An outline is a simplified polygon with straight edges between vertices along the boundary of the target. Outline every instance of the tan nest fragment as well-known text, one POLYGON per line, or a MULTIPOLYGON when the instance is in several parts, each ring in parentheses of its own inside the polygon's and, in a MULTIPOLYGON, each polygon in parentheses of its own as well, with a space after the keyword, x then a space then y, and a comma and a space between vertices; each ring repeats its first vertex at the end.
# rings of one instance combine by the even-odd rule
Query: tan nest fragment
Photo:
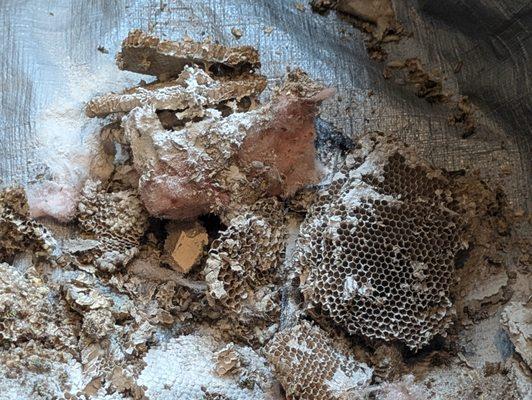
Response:
POLYGON ((286 231, 283 211, 279 202, 273 200, 257 202, 250 210, 240 213, 230 220, 228 228, 212 243, 206 263, 204 272, 207 285, 209 299, 215 304, 219 304, 229 311, 230 316, 246 319, 253 317, 270 318, 278 313, 279 294, 277 284, 279 283, 281 266, 284 259, 284 254, 286 231))
POLYGON ((418 159, 413 150, 392 137, 372 132, 360 138, 356 147, 318 193, 318 197, 301 228, 295 265, 302 270, 301 285, 305 298, 315 315, 325 315, 352 334, 361 334, 369 338, 389 341, 400 340, 413 349, 418 349, 427 344, 436 334, 445 334, 452 314, 450 290, 453 279, 455 256, 462 247, 465 217, 452 193, 453 181, 441 171, 418 159))
MULTIPOLYGON (((202 70, 191 67, 185 67, 178 79, 164 82, 158 82, 132 88, 118 94, 112 93, 92 99, 87 105, 85 111, 88 117, 103 117, 111 113, 128 112, 137 107, 150 106, 157 110, 183 110, 187 109, 216 108, 219 104, 228 102, 232 100, 239 101, 243 99, 252 100, 266 88, 266 78, 260 75, 243 75, 230 79, 221 79, 215 80, 202 70)), ((235 102, 234 107, 238 107, 235 102)))
POLYGON ((24 189, 20 188, 12 188, 0 190, 0 261, 4 261, 11 257, 17 253, 25 251, 31 251, 36 255, 56 254, 59 250, 55 240, 43 225, 39 224, 30 218, 27 198, 24 189))
POLYGON ((337 349, 328 335, 321 329, 305 321, 301 322, 293 327, 277 333, 265 348, 266 357, 274 367, 276 375, 286 392, 289 399, 319 400, 324 399, 333 400, 362 398, 359 394, 369 385, 372 375, 372 370, 366 364, 358 362, 351 356, 345 354, 337 349))
POLYGON ((117 64, 120 69, 156 76, 161 79, 178 75, 185 66, 195 64, 200 66, 207 71, 216 74, 232 73, 237 74, 248 72, 260 66, 259 55, 256 49, 250 46, 228 47, 207 41, 197 42, 187 38, 180 42, 172 41, 162 41, 158 38, 147 34, 139 30, 133 30, 122 43, 122 50, 117 56, 117 64))
POLYGON ((118 266, 125 265, 138 251, 139 241, 147 226, 147 214, 135 191, 129 190, 107 193, 101 187, 101 183, 89 180, 85 183, 78 208, 78 220, 82 229, 101 243, 97 248, 100 253, 96 259, 96 265, 103 270, 114 271, 118 266))

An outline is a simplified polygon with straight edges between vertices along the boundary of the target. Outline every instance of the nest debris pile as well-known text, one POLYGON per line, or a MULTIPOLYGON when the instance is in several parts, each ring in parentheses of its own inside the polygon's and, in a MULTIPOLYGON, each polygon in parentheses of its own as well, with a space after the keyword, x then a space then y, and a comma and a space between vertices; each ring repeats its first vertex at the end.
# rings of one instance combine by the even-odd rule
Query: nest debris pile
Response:
MULTIPOLYGON (((460 351, 453 346, 463 320, 509 298, 503 278, 500 290, 465 302, 457 290, 469 289, 466 274, 479 269, 489 240, 509 236, 503 198, 473 175, 451 173, 431 166, 395 137, 372 131, 348 141, 325 166, 319 160, 320 140, 315 121, 320 103, 334 93, 299 70, 289 72, 282 85, 271 90, 265 102, 266 78, 258 73, 259 53, 249 46, 231 48, 209 42, 165 41, 135 30, 124 41, 117 59, 118 68, 153 76, 155 81, 94 98, 86 106, 87 117, 103 119, 101 140, 113 160, 109 176, 85 181, 68 233, 47 230, 45 221, 31 220, 23 188, 0 191, 0 340, 0 386, 8 398, 123 399, 300 399, 427 398, 431 387, 445 387, 428 377, 437 355, 461 363, 460 351)), ((530 326, 526 312, 513 312, 520 305, 515 298, 506 308, 501 319, 516 350, 512 360, 473 378, 471 385, 447 398, 465 398, 477 390, 476 385, 504 387, 507 398, 519 398, 530 363, 525 333, 530 326)))

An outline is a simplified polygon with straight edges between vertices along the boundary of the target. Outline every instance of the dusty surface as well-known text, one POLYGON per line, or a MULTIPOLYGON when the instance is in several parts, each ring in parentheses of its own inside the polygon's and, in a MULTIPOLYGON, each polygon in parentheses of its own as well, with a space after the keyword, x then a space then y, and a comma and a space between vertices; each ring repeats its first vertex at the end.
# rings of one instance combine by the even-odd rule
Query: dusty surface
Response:
MULTIPOLYGON (((454 93, 448 88, 444 91, 444 81, 448 78, 442 76, 439 71, 430 71, 417 56, 404 59, 395 59, 387 62, 382 72, 382 76, 386 79, 393 79, 395 84, 408 87, 419 97, 424 99, 430 103, 439 102, 446 103, 451 111, 448 119, 450 124, 459 126, 463 130, 462 137, 466 138, 472 135, 476 129, 475 107, 471 104, 467 96, 454 93), (398 71, 403 73, 398 75, 398 71)), ((390 48, 386 44, 400 41, 402 37, 409 35, 399 23, 390 0, 315 0, 311 2, 314 11, 324 13, 331 9, 338 11, 342 15, 346 15, 355 18, 350 20, 357 28, 366 33, 366 47, 371 59, 380 62, 387 60, 388 54, 385 48, 390 48)), ((452 70, 458 74, 463 66, 463 61, 459 61, 452 70)))

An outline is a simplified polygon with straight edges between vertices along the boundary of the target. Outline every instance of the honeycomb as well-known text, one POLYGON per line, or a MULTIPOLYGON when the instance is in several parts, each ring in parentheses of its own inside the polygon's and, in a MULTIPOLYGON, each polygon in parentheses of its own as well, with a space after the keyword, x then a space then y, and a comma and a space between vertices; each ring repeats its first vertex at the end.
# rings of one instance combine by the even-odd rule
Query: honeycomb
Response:
POLYGON ((301 271, 302 290, 309 306, 317 316, 325 316, 352 334, 361 334, 369 338, 404 342, 410 349, 418 349, 429 342, 436 334, 443 334, 450 321, 451 307, 449 292, 452 281, 455 255, 460 248, 464 222, 452 194, 452 182, 442 173, 418 159, 412 150, 392 137, 377 133, 371 133, 362 137, 354 149, 318 193, 301 228, 295 255, 295 266, 301 271))
POLYGON ((197 42, 187 37, 181 42, 166 41, 147 34, 139 30, 132 30, 122 44, 122 50, 116 57, 117 64, 120 69, 144 74, 157 76, 161 80, 174 76, 180 72, 187 65, 197 64, 215 75, 239 74, 260 67, 259 55, 257 50, 250 46, 228 47, 206 40, 202 42, 197 42))
POLYGON ((78 208, 78 220, 82 230, 94 236, 100 243, 99 249, 101 253, 96 259, 96 265, 103 270, 111 271, 115 270, 116 266, 125 264, 137 251, 139 240, 144 233, 147 226, 147 214, 135 191, 129 190, 108 193, 103 190, 99 182, 88 180, 84 186, 78 208))
POLYGON ((206 281, 208 285, 208 295, 211 301, 222 306, 235 313, 244 316, 249 315, 268 314, 277 304, 274 297, 276 291, 274 286, 284 257, 286 230, 284 223, 284 213, 279 202, 270 199, 258 202, 247 211, 240 213, 231 219, 227 229, 212 243, 204 271, 206 281))
MULTIPOLYGON (((88 102, 85 109, 87 116, 92 117, 104 117, 112 113, 129 112, 134 108, 149 105, 158 110, 178 110, 212 108, 220 106, 228 102, 247 98, 250 102, 266 88, 266 78, 262 76, 249 74, 240 76, 233 79, 222 79, 214 80, 205 72, 199 68, 185 67, 184 71, 180 74, 178 79, 170 81, 153 83, 128 89, 122 93, 112 93, 97 97, 88 102)), ((186 114, 182 110, 179 115, 186 114)), ((197 116, 202 117, 201 112, 197 116)))
POLYGON ((0 262, 0 342, 23 343, 34 340, 40 342, 46 346, 59 349, 72 348, 76 346, 74 327, 66 318, 69 314, 65 312, 64 305, 54 299, 51 290, 41 279, 33 267, 29 268, 24 275, 8 264, 0 262))
POLYGON ((0 261, 6 261, 18 252, 29 250, 37 254, 53 254, 58 248, 56 242, 45 227, 30 218, 28 204, 25 192, 22 188, 13 188, 0 191, 0 261))
POLYGON ((267 345, 265 349, 266 357, 274 367, 276 375, 286 392, 288 399, 299 400, 310 400, 356 398, 356 391, 364 389, 370 382, 372 374, 371 368, 364 364, 356 361, 353 357, 344 354, 334 347, 332 341, 322 329, 302 320, 299 324, 279 332, 274 337, 267 345))

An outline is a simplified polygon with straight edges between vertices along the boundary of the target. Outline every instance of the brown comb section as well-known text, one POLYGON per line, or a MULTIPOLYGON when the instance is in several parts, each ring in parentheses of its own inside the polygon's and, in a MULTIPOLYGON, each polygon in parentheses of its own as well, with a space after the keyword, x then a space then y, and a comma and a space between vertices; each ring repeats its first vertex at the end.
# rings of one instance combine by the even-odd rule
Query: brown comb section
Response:
POLYGON ((139 30, 133 30, 123 42, 121 51, 117 56, 117 64, 120 69, 159 77, 162 80, 179 75, 186 65, 198 65, 214 75, 237 74, 250 71, 260 67, 259 55, 256 49, 250 46, 228 47, 206 41, 198 42, 188 39, 179 42, 173 41, 165 41, 147 34, 139 30))

